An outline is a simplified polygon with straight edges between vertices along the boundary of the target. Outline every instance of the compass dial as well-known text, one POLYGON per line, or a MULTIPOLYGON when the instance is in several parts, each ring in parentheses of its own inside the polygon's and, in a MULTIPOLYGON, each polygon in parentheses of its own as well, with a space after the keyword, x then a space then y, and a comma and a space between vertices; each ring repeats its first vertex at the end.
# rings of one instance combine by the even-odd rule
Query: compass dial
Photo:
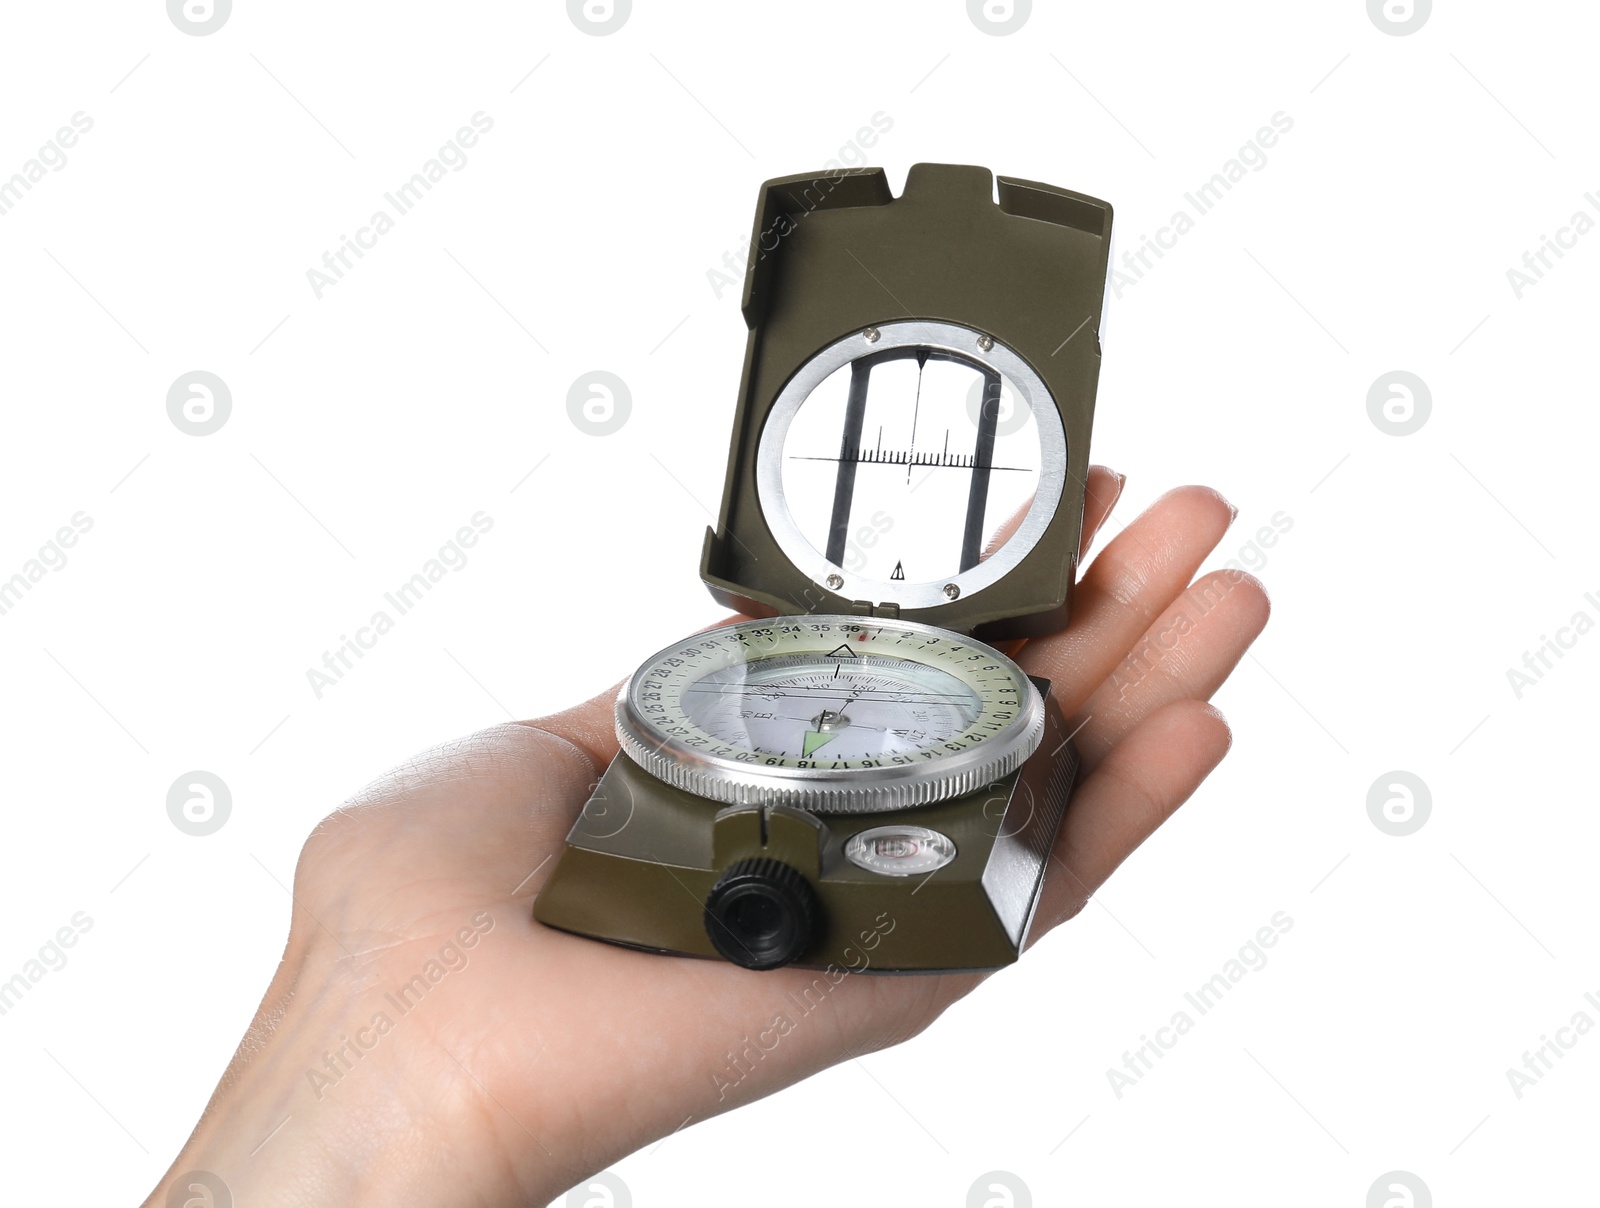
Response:
POLYGON ((922 624, 844 616, 807 616, 737 622, 695 636, 656 654, 638 670, 620 694, 616 711, 618 737, 624 751, 650 774, 700 796, 731 803, 788 804, 823 812, 879 810, 929 803, 976 790, 1014 769, 1037 748, 1043 728, 1043 701, 1016 663, 983 643, 922 624))

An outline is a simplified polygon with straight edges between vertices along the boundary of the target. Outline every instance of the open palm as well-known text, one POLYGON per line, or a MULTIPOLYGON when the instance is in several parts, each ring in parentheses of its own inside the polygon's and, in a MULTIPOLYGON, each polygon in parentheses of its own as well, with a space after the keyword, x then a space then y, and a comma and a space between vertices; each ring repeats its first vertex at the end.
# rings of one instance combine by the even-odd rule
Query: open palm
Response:
MULTIPOLYGON (((797 1019, 784 994, 813 985, 819 973, 789 968, 756 974, 722 962, 652 955, 574 937, 533 923, 531 905, 599 773, 616 753, 609 693, 548 719, 494 727, 426 753, 381 779, 317 828, 300 857, 289 948, 252 1028, 190 1143, 151 1204, 161 1204, 178 1171, 213 1170, 250 1203, 518 1204, 543 1201, 653 1139, 781 1088, 841 1060, 912 1038, 984 976, 839 977, 818 1008, 797 1019)), ((1113 538, 1081 577, 1069 630, 1027 642, 1016 656, 1027 673, 1048 678, 1080 750, 1084 770, 1055 847, 1029 944, 1075 914, 1119 863, 1193 792, 1229 747, 1228 727, 1207 702, 1266 623, 1269 605, 1258 582, 1234 570, 1192 579, 1232 522, 1232 508, 1212 490, 1192 486, 1170 492, 1113 538)), ((1085 545, 1108 518, 1122 481, 1099 466, 1090 473, 1085 545)))

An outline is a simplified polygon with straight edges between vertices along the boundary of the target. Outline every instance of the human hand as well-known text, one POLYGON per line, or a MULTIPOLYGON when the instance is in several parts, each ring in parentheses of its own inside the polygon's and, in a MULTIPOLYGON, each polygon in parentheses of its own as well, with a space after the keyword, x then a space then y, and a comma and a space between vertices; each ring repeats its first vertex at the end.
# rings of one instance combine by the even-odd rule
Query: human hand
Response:
MULTIPOLYGON (((985 975, 848 976, 743 1078, 726 1081, 727 1053, 772 1024, 776 1002, 812 983, 816 972, 789 968, 756 974, 722 962, 646 954, 546 929, 531 920, 531 904, 600 772, 615 754, 611 691, 552 718, 495 727, 434 749, 386 775, 324 821, 307 841, 298 864, 288 948, 253 1023, 187 1146, 147 1205, 162 1207, 182 1172, 210 1170, 249 1205, 507 1205, 543 1202, 654 1139, 787 1086, 840 1061, 914 1037, 985 975)), ((1190 580, 1229 527, 1233 509, 1212 490, 1189 486, 1170 492, 1110 541, 1081 577, 1068 630, 1027 642, 1015 657, 1028 673, 1048 678, 1082 756, 1080 780, 1056 843, 1028 944, 1077 914, 1108 875, 1189 796, 1228 750, 1229 730, 1208 701, 1266 624, 1267 596, 1253 577, 1229 570, 1190 580)), ((1089 474, 1085 547, 1108 517, 1123 480, 1098 466, 1089 474)))

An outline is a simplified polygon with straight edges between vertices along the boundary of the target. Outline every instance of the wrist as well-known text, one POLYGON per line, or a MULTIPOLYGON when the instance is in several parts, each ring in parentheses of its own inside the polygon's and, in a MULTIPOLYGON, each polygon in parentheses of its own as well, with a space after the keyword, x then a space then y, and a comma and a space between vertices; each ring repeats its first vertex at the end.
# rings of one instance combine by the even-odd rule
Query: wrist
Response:
POLYGON ((384 1002, 386 980, 379 966, 328 956, 333 940, 309 946, 294 943, 196 1129, 146 1204, 150 1208, 189 1203, 193 1171, 211 1175, 227 1188, 234 1204, 262 1208, 427 1204, 431 1205, 521 1203, 528 1189, 494 1184, 482 1172, 506 1170, 504 1159, 459 1143, 482 1132, 449 1126, 453 1116, 473 1117, 477 1109, 470 1079, 444 1052, 423 1053, 390 1040, 396 1012, 384 1002), (431 1066, 432 1079, 418 1077, 418 1061, 431 1066), (174 1200, 168 1199, 174 1184, 186 1190, 174 1200))

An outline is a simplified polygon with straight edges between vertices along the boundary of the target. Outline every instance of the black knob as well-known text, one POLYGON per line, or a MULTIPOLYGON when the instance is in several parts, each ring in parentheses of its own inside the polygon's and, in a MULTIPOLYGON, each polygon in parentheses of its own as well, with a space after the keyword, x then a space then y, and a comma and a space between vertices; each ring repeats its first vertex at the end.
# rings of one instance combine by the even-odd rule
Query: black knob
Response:
POLYGON ((706 932, 717 951, 729 961, 752 970, 774 969, 790 963, 806 952, 821 916, 816 894, 804 876, 791 866, 767 857, 738 861, 724 872, 707 896, 704 913, 706 932))

